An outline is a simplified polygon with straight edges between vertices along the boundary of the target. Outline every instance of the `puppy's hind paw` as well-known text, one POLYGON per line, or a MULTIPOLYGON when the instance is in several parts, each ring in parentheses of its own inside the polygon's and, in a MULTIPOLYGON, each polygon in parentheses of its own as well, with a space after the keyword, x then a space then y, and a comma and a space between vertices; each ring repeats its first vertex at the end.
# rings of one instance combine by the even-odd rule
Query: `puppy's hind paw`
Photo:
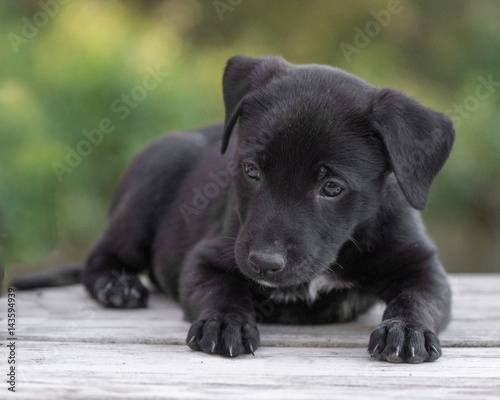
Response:
POLYGON ((371 333, 368 350, 372 358, 382 361, 388 361, 394 363, 418 363, 437 360, 442 354, 439 340, 435 333, 418 324, 409 323, 399 319, 391 319, 383 322, 371 333))
POLYGON ((204 318, 201 318, 193 323, 188 333, 186 341, 188 346, 193 350, 202 351, 208 354, 217 354, 228 357, 235 357, 244 354, 253 354, 260 344, 260 336, 257 328, 254 323, 246 321, 243 317, 237 314, 214 314, 204 318))
POLYGON ((94 288, 94 296, 100 304, 106 307, 119 308, 133 308, 146 307, 148 298, 148 291, 141 283, 137 276, 133 275, 120 275, 117 273, 110 277, 108 276, 102 277, 97 280, 94 288))

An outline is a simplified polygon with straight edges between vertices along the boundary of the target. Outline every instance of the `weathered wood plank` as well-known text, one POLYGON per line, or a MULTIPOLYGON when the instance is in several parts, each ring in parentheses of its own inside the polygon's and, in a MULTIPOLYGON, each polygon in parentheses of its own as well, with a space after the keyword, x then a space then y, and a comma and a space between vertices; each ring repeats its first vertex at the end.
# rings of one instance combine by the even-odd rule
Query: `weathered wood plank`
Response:
POLYGON ((19 356, 17 392, 15 398, 28 400, 79 399, 91 400, 172 398, 181 399, 312 399, 366 399, 370 398, 399 399, 498 399, 500 395, 500 348, 451 348, 445 350, 445 356, 436 362, 417 365, 391 364, 371 360, 364 349, 326 348, 291 348, 263 347, 256 355, 230 359, 193 352, 185 346, 172 345, 89 343, 62 343, 21 341, 18 345, 19 356))
MULTIPOLYGON (((16 305, 17 311, 17 388, 16 399, 147 399, 166 398, 189 399, 308 399, 312 398, 359 399, 373 398, 396 399, 500 399, 500 275, 454 275, 452 279, 455 297, 453 312, 454 320, 441 337, 445 347, 443 357, 435 363, 412 365, 382 363, 371 360, 365 349, 370 331, 380 320, 383 307, 377 307, 354 323, 322 326, 261 326, 263 346, 255 355, 230 359, 193 352, 183 344, 189 324, 183 320, 182 312, 177 304, 159 294, 153 294, 149 308, 138 310, 117 310, 103 309, 90 299, 81 286, 17 293, 16 305)), ((6 298, 0 300, 1 333, 5 330, 6 298)))
MULTIPOLYGON (((17 293, 18 313, 18 336, 23 340, 42 340, 68 342, 142 343, 165 344, 183 344, 190 324, 183 320, 182 312, 175 302, 158 293, 152 295, 148 308, 137 310, 121 310, 103 309, 88 297, 82 286, 67 287, 17 293)), ((451 279, 454 291, 453 321, 448 328, 441 336, 443 346, 448 347, 475 346, 491 347, 500 346, 500 275, 453 275, 451 279)), ((381 305, 376 307, 353 323, 316 326, 286 326, 264 325, 260 327, 263 345, 268 346, 342 347, 366 347, 370 331, 380 322, 383 309, 381 305)), ((0 310, 5 308, 7 302, 1 301, 0 310)))

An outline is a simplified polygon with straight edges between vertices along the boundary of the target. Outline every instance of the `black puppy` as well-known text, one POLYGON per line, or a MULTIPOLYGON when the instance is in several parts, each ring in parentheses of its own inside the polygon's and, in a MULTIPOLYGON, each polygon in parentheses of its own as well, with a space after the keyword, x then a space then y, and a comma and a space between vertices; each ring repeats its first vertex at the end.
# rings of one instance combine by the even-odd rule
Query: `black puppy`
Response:
POLYGON ((442 355, 437 333, 446 326, 450 316, 451 291, 432 241, 428 238, 417 210, 425 209, 431 182, 448 157, 454 140, 454 126, 448 117, 423 106, 406 94, 386 88, 378 88, 340 69, 317 65, 293 65, 278 57, 251 58, 238 56, 230 59, 223 75, 223 90, 226 113, 225 124, 163 136, 144 150, 132 163, 114 195, 108 227, 88 257, 81 278, 91 295, 103 305, 113 307, 145 307, 148 294, 136 275, 149 269, 152 280, 164 291, 180 299, 187 318, 194 321, 186 338, 190 348, 231 357, 254 352, 260 344, 256 322, 315 324, 351 321, 380 299, 387 304, 382 323, 371 334, 368 350, 374 358, 394 362, 434 361, 442 355), (259 314, 255 305, 270 302, 269 312, 259 314))

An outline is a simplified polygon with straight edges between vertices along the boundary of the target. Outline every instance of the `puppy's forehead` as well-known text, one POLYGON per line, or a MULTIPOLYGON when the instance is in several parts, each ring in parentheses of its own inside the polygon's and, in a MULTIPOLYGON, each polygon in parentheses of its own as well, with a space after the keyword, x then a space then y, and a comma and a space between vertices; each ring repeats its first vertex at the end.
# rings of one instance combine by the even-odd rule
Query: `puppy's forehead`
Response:
POLYGON ((294 68, 265 87, 257 91, 245 102, 240 129, 240 150, 255 155, 265 155, 271 158, 289 159, 299 161, 307 154, 308 163, 316 163, 323 162, 329 158, 338 158, 356 149, 347 149, 357 140, 356 136, 362 136, 367 130, 366 114, 375 92, 375 87, 355 76, 334 68, 319 66, 303 66, 294 68))
POLYGON ((266 95, 275 101, 284 101, 289 103, 288 105, 302 110, 309 111, 322 107, 340 113, 366 109, 372 101, 377 88, 360 78, 337 68, 318 65, 305 65, 303 66, 293 66, 285 73, 274 80, 261 91, 261 95, 266 95))

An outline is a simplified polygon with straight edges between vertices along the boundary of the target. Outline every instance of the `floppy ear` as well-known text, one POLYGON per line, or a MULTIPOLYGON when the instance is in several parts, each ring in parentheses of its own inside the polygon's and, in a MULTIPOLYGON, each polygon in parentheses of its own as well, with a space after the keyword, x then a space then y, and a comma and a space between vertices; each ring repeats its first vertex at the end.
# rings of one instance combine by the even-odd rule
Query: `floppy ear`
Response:
POLYGON ((223 94, 225 106, 225 124, 221 147, 221 152, 224 153, 228 144, 230 135, 239 116, 242 101, 245 96, 252 91, 265 85, 271 78, 286 62, 281 57, 269 56, 261 58, 256 58, 241 56, 235 56, 230 58, 226 66, 223 77, 223 94))
POLYGON ((372 105, 371 116, 371 125, 381 138, 385 145, 391 167, 404 194, 410 205, 419 210, 426 209, 431 183, 448 157, 455 139, 455 128, 451 119, 444 114, 432 110, 419 104, 415 99, 401 92, 383 87, 380 91, 372 105))

